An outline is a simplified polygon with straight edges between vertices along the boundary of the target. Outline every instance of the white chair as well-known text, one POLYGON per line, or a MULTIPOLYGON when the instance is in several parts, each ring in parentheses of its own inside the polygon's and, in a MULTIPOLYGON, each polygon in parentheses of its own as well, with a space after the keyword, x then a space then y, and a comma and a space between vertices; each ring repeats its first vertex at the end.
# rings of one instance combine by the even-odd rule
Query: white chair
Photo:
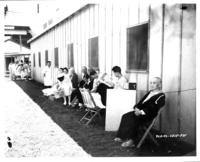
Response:
POLYGON ((87 125, 91 123, 97 115, 98 116, 101 118, 100 112, 102 109, 106 109, 104 108, 106 107, 101 104, 103 106, 98 106, 95 101, 92 95, 88 89, 83 89, 85 88, 81 89, 80 87, 81 96, 82 94, 83 103, 86 108, 86 112, 87 111, 84 115, 80 120, 80 123, 83 124, 87 125))

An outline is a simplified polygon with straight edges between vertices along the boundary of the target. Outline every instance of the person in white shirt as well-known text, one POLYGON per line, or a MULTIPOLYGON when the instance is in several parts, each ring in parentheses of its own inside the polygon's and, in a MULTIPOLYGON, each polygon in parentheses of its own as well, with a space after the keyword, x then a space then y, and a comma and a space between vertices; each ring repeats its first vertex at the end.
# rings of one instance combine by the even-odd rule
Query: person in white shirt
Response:
POLYGON ((111 88, 118 89, 128 89, 128 82, 126 78, 121 74, 121 68, 119 66, 115 66, 112 68, 112 72, 114 76, 113 78, 108 76, 105 72, 101 77, 99 81, 100 83, 97 88, 96 92, 97 92, 101 95, 101 99, 103 104, 106 105, 106 99, 107 93, 107 89, 113 89, 111 88))
POLYGON ((51 87, 53 83, 52 78, 51 65, 51 61, 48 61, 42 72, 43 73, 44 85, 46 88, 50 88, 51 87))
POLYGON ((14 64, 12 60, 9 64, 8 68, 9 70, 9 74, 10 80, 13 80, 13 75, 14 71, 13 66, 14 64))
POLYGON ((112 81, 114 89, 128 89, 127 83, 128 83, 127 79, 121 74, 121 68, 118 66, 114 66, 112 69, 113 74, 114 72, 114 78, 113 76, 112 81))

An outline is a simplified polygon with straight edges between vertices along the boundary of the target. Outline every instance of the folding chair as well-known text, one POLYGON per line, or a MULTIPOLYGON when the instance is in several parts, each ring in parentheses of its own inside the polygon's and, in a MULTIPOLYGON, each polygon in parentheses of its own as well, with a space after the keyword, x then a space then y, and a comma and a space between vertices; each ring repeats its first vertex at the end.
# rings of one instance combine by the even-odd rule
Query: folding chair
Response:
POLYGON ((154 121, 151 121, 149 126, 146 126, 146 123, 145 126, 144 124, 142 128, 145 132, 140 140, 137 145, 136 148, 140 148, 144 141, 148 134, 150 138, 154 143, 155 145, 159 146, 159 144, 152 134, 151 133, 150 131, 155 123, 158 119, 160 115, 163 108, 161 108, 158 113, 157 116, 152 120, 154 121))
POLYGON ((80 87, 80 91, 83 99, 84 106, 86 107, 86 111, 87 111, 84 116, 80 119, 80 123, 83 124, 87 125, 91 123, 97 115, 98 116, 99 116, 100 119, 101 117, 100 113, 101 109, 105 109, 105 107, 101 107, 97 106, 95 101, 89 90, 83 88, 82 90, 80 87))

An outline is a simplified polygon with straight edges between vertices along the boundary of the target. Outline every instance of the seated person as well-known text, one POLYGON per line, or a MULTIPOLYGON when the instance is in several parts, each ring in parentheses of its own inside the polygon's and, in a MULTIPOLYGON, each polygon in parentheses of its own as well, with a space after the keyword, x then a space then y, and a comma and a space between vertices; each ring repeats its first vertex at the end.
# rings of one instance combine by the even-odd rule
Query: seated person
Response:
POLYGON ((94 69, 90 69, 89 78, 83 88, 89 89, 91 91, 93 89, 94 83, 95 82, 97 77, 98 77, 96 71, 94 69))
POLYGON ((133 111, 127 113, 122 116, 119 128, 116 136, 115 141, 124 141, 121 146, 123 147, 127 147, 134 146, 134 141, 137 137, 138 130, 139 126, 147 122, 151 121, 156 117, 159 110, 165 103, 165 95, 161 90, 161 79, 157 77, 154 77, 150 82, 150 91, 134 106, 133 111))
POLYGON ((64 98, 64 90, 62 86, 62 82, 64 81, 64 77, 63 70, 61 67, 58 71, 57 80, 57 82, 50 88, 43 89, 42 91, 45 96, 50 96, 52 98, 57 98, 55 99, 62 97, 64 98))
POLYGON ((81 94, 79 90, 79 88, 85 88, 83 87, 87 86, 88 80, 89 80, 89 76, 87 71, 87 67, 83 66, 81 70, 82 76, 81 75, 81 80, 78 84, 78 87, 74 89, 73 90, 72 94, 71 95, 71 104, 73 107, 78 104, 79 104, 80 107, 82 107, 83 102, 81 94))
POLYGON ((128 84, 127 84, 128 82, 126 78, 121 74, 121 68, 118 66, 114 66, 112 69, 112 74, 113 72, 114 76, 113 78, 109 79, 107 74, 103 74, 100 80, 99 81, 100 83, 97 88, 96 92, 97 92, 101 95, 101 99, 103 104, 106 105, 106 101, 107 89, 113 89, 111 88, 120 89, 127 89, 128 84))
POLYGON ((82 74, 81 81, 80 81, 78 86, 80 87, 78 88, 83 88, 84 86, 88 81, 89 77, 87 69, 87 67, 83 66, 81 72, 82 74))
POLYGON ((78 88, 78 76, 75 71, 73 67, 72 66, 69 70, 69 75, 72 83, 73 89, 74 90, 78 88))

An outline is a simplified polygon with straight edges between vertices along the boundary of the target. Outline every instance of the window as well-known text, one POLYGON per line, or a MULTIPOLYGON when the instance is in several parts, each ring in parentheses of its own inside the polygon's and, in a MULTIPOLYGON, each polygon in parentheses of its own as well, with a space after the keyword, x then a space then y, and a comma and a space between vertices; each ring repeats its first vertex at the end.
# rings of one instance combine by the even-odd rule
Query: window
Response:
POLYGON ((134 71, 147 71, 148 65, 148 44, 148 23, 133 27, 127 29, 127 70, 129 71, 133 70, 134 71))
POLYGON ((38 56, 38 64, 40 68, 41 66, 41 53, 39 51, 38 56))
POLYGON ((69 43, 67 48, 68 52, 68 67, 73 67, 74 65, 74 61, 73 48, 73 43, 70 44, 69 43))
POLYGON ((58 53, 58 48, 54 48, 54 59, 55 63, 54 66, 57 67, 59 66, 59 62, 58 53))
POLYGON ((88 56, 89 60, 88 59, 89 64, 89 68, 90 67, 98 68, 98 63, 99 65, 98 60, 98 37, 95 37, 88 40, 89 41, 88 44, 88 53, 89 51, 88 55, 90 56, 88 56))
POLYGON ((45 50, 45 66, 48 60, 48 50, 45 50))
POLYGON ((35 68, 35 53, 33 53, 33 65, 35 68))

